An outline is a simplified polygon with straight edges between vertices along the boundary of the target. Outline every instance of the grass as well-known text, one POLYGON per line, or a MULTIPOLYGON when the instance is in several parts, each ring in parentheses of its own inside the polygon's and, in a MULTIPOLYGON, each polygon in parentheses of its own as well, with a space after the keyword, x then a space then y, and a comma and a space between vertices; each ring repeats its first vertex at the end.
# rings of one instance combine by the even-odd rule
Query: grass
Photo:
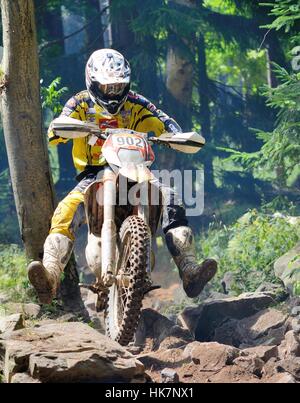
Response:
POLYGON ((19 302, 21 303, 32 302, 35 298, 29 285, 26 268, 27 264, 26 258, 24 253, 20 247, 16 245, 0 245, 0 293, 4 294, 8 298, 10 302, 19 302))

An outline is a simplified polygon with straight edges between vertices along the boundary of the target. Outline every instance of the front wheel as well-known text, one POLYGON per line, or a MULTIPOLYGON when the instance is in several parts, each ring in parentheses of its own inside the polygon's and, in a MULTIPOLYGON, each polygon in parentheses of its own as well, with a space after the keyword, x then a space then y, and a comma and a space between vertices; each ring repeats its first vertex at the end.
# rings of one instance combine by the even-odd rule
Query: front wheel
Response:
POLYGON ((117 282, 109 288, 108 302, 105 314, 107 336, 124 346, 128 345, 132 340, 138 325, 144 292, 147 266, 149 259, 151 245, 149 229, 143 219, 137 216, 130 216, 124 221, 120 230, 120 247, 118 267, 116 277, 123 280, 117 282))

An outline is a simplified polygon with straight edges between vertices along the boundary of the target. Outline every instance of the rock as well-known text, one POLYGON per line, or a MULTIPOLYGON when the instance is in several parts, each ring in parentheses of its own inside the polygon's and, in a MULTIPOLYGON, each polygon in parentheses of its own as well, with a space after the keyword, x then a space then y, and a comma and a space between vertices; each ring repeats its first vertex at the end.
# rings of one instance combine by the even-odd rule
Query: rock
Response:
POLYGON ((26 373, 35 380, 45 383, 57 383, 64 382, 68 383, 93 382, 127 382, 144 375, 144 367, 140 362, 117 343, 102 335, 84 323, 53 323, 35 328, 19 330, 9 334, 3 334, 0 343, 0 352, 4 361, 4 377, 6 382, 11 383, 15 374, 26 373))
POLYGON ((185 329, 182 329, 179 325, 175 325, 169 330, 167 338, 166 336, 160 343, 159 348, 160 349, 167 349, 178 348, 184 346, 188 343, 194 341, 189 331, 185 329))
POLYGON ((0 319, 0 334, 2 333, 11 332, 16 330, 23 329, 25 326, 24 316, 21 314, 16 314, 1 318, 0 319))
POLYGON ((277 383, 286 384, 293 383, 297 383, 295 379, 291 374, 285 372, 283 373, 278 373, 271 377, 267 378, 262 382, 266 383, 277 383))
POLYGON ((135 337, 135 345, 141 345, 145 344, 147 338, 153 339, 153 350, 159 349, 161 345, 164 341, 164 348, 169 348, 178 347, 187 343, 188 342, 193 341, 192 335, 187 329, 183 329, 168 319, 164 316, 153 310, 149 308, 142 310, 141 314, 141 318, 139 324, 135 337))
POLYGON ((6 311, 11 314, 13 314, 22 313, 25 319, 36 319, 40 313, 41 309, 40 305, 31 303, 26 304, 18 303, 7 303, 5 306, 6 311))
POLYGON ((295 358, 288 358, 277 363, 277 371, 280 373, 285 372, 291 375, 298 381, 300 381, 300 358, 299 357, 295 358))
POLYGON ((239 320, 232 319, 226 322, 221 326, 217 328, 212 336, 212 340, 216 341, 220 343, 232 345, 239 348, 243 348, 252 347, 260 345, 267 345, 271 346, 280 344, 284 337, 286 330, 286 324, 287 316, 283 314, 279 311, 274 309, 265 309, 249 317, 239 320))
POLYGON ((35 319, 39 316, 41 309, 40 305, 31 303, 27 304, 24 304, 23 307, 23 312, 25 316, 25 317, 29 318, 33 318, 35 319))
POLYGON ((256 291, 258 293, 264 293, 271 296, 276 302, 282 302, 286 300, 289 296, 289 294, 287 290, 283 287, 283 285, 264 282, 266 283, 261 284, 256 291))
POLYGON ((126 348, 127 351, 133 355, 137 355, 142 353, 143 349, 142 346, 135 346, 134 343, 130 343, 126 348))
POLYGON ((244 344, 266 344, 270 345, 273 338, 273 344, 279 344, 284 337, 284 329, 281 329, 284 325, 287 319, 287 315, 285 315, 281 312, 275 309, 266 309, 252 316, 239 321, 238 326, 237 332, 242 336, 244 340, 244 344), (280 332, 276 332, 277 329, 280 332), (255 341, 259 339, 256 343, 255 341), (277 334, 277 338, 275 337, 277 334))
POLYGON ((179 377, 177 372, 169 368, 165 368, 162 372, 161 370, 161 383, 178 383, 179 381, 179 377))
MULTIPOLYGON (((199 374, 196 373, 197 378, 201 380, 206 383, 223 383, 227 384, 238 383, 259 383, 260 379, 254 375, 248 372, 239 366, 235 365, 230 365, 232 366, 227 366, 223 368, 223 369, 212 374, 207 373, 199 374), (202 374, 202 379, 200 378, 202 374)), ((197 382, 197 380, 194 381, 197 382)))
POLYGON ((188 357, 196 364, 200 366, 202 371, 217 371, 224 367, 224 366, 229 365, 240 355, 240 351, 233 347, 219 344, 214 342, 208 343, 193 342, 193 343, 188 344, 184 350, 183 357, 188 357))
POLYGON ((300 338, 295 335, 294 331, 290 331, 286 333, 284 341, 283 341, 279 347, 279 354, 281 359, 285 359, 289 357, 300 357, 300 338))
POLYGON ((179 318, 180 322, 184 324, 186 328, 190 330, 195 337, 196 340, 203 341, 209 341, 213 340, 214 333, 216 329, 229 319, 242 319, 250 316, 269 306, 275 302, 272 297, 263 293, 246 293, 248 294, 243 294, 238 297, 231 297, 226 299, 206 302, 197 307, 188 307, 182 312, 179 318))
POLYGON ((207 294, 207 299, 206 297, 205 302, 207 302, 217 300, 221 300, 230 298, 230 296, 229 295, 214 291, 209 291, 207 294))
POLYGON ((255 375, 259 377, 261 377, 261 373, 264 365, 264 361, 261 359, 255 354, 251 354, 247 356, 241 356, 237 358, 233 361, 234 364, 242 368, 246 371, 255 375))
POLYGON ((293 296, 295 287, 299 284, 300 286, 300 271, 296 269, 298 269, 300 265, 300 241, 297 245, 284 255, 277 260, 274 265, 274 270, 276 275, 284 284, 287 289, 293 296))
POLYGON ((211 337, 211 340, 217 342, 221 344, 229 345, 233 346, 237 348, 239 347, 242 341, 241 335, 237 332, 238 320, 232 319, 231 319, 227 321, 225 320, 224 324, 219 327, 216 328, 211 337))
POLYGON ((278 350, 278 346, 258 346, 254 347, 248 348, 242 351, 242 355, 255 355, 261 359, 264 363, 268 362, 271 358, 275 358, 278 357, 279 352, 278 350))
POLYGON ((266 379, 272 378, 274 376, 278 374, 278 368, 277 370, 278 364, 278 363, 280 360, 280 359, 276 357, 272 357, 264 366, 262 372, 263 377, 266 379))
POLYGON ((224 275, 223 280, 222 278, 221 283, 223 290, 224 294, 230 294, 232 290, 232 286, 235 284, 236 280, 236 274, 233 272, 226 272, 224 275))
POLYGON ((298 381, 300 380, 300 358, 297 357, 295 358, 290 357, 279 361, 278 359, 272 358, 268 362, 264 367, 262 372, 263 374, 263 382, 273 382, 280 383, 281 380, 287 383, 294 383, 295 380, 298 381))
POLYGON ((300 306, 296 306, 292 308, 291 312, 291 316, 293 317, 297 317, 299 316, 300 318, 300 306))
POLYGON ((163 369, 168 368, 172 369, 181 368, 184 364, 188 364, 191 362, 191 358, 188 356, 183 356, 183 349, 174 348, 176 349, 164 350, 158 350, 154 352, 145 353, 138 356, 137 355, 137 359, 143 363, 146 370, 151 370, 151 378, 152 376, 152 372, 156 371, 158 375, 156 379, 154 378, 155 381, 160 382, 161 375, 160 374, 163 369))
POLYGON ((297 335, 299 336, 300 334, 300 324, 294 323, 292 325, 293 332, 297 335))
POLYGON ((18 373, 11 377, 11 383, 16 384, 20 384, 37 383, 41 383, 39 380, 35 379, 32 378, 29 374, 25 373, 18 373))

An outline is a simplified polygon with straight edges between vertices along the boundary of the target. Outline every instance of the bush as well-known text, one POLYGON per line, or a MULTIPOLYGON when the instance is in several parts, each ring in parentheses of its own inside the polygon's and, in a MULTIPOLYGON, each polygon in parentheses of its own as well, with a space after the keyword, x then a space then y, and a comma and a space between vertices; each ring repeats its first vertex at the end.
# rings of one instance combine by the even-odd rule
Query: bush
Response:
POLYGON ((30 294, 29 282, 28 281, 26 268, 27 264, 25 255, 23 251, 16 245, 0 245, 0 292, 2 292, 9 297, 11 302, 30 302, 34 298, 30 294))
POLYGON ((221 223, 215 223, 211 225, 207 233, 198 240, 198 251, 199 259, 210 257, 214 257, 219 263, 219 269, 218 274, 213 282, 214 289, 222 291, 220 281, 226 272, 230 271, 235 273, 235 278, 234 291, 237 293, 255 291, 259 285, 265 282, 277 283, 279 281, 274 274, 273 265, 276 260, 294 246, 300 238, 300 228, 296 225, 289 223, 286 218, 278 215, 271 215, 260 213, 256 210, 252 210, 240 218, 234 225, 227 227, 221 223))

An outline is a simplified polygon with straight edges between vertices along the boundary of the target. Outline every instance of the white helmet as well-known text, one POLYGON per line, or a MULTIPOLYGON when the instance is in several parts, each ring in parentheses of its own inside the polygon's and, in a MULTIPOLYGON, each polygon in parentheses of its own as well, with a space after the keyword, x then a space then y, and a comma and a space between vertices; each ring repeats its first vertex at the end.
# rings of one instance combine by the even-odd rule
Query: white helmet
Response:
POLYGON ((101 106, 111 114, 114 115, 120 112, 120 111, 127 99, 130 88, 131 70, 128 61, 118 51, 111 49, 102 49, 93 53, 89 59, 86 66, 86 86, 93 102, 101 106))

